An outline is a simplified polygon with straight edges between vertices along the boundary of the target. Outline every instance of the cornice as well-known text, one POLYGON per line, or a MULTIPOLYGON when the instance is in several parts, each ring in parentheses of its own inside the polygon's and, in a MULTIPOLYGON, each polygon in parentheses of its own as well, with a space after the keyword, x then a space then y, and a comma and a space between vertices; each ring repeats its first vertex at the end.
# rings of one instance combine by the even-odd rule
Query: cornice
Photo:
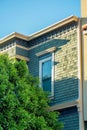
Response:
POLYGON ((62 20, 63 21, 60 21, 44 29, 39 31, 40 32, 33 33, 35 34, 30 35, 29 40, 28 38, 29 41, 36 38, 40 36, 53 30, 57 28, 59 28, 69 23, 74 21, 77 22, 78 22, 79 18, 75 16, 71 16, 67 18, 62 20))
POLYGON ((29 37, 19 33, 15 32, 14 32, 10 34, 5 37, 4 36, 1 40, 0 38, 0 44, 4 44, 3 43, 14 38, 19 38, 23 40, 28 41, 28 39, 29 37))
POLYGON ((33 34, 29 36, 26 36, 22 34, 15 32, 14 32, 10 34, 5 37, 4 36, 1 40, 0 38, 0 44, 2 44, 7 41, 12 39, 13 38, 19 38, 26 41, 29 41, 38 37, 45 34, 46 33, 47 33, 55 29, 63 26, 69 23, 74 21, 78 22, 78 19, 80 19, 75 16, 71 16, 67 18, 62 20, 63 21, 60 21, 48 27, 43 29, 44 30, 40 30, 40 31, 33 34))
POLYGON ((44 51, 38 52, 40 53, 36 53, 36 57, 37 55, 38 57, 48 53, 51 53, 55 51, 56 49, 56 47, 52 47, 48 49, 47 49, 44 51))

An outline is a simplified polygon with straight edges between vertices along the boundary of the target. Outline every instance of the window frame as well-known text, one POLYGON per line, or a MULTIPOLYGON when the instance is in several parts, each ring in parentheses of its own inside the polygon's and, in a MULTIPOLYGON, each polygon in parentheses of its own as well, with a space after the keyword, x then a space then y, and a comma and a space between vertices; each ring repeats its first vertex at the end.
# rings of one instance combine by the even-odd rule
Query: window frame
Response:
POLYGON ((54 53, 53 51, 52 55, 46 58, 43 58, 43 55, 42 58, 44 59, 40 59, 39 64, 39 75, 40 83, 40 87, 42 87, 42 67, 43 63, 49 60, 51 60, 52 64, 51 75, 51 95, 48 97, 53 97, 54 95, 54 53))

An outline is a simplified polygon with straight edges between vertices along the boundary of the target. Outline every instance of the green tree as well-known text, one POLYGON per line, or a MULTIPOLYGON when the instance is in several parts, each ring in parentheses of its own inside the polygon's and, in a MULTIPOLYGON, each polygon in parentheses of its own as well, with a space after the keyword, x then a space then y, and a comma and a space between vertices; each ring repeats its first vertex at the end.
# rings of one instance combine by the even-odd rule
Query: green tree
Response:
POLYGON ((37 78, 32 77, 29 73, 27 65, 24 61, 17 61, 13 62, 13 61, 9 59, 7 55, 1 55, 0 58, 0 130, 61 130, 63 125, 58 121, 58 113, 48 111, 49 109, 49 101, 47 97, 47 94, 43 92, 44 91, 40 88, 38 86, 39 83, 37 78))

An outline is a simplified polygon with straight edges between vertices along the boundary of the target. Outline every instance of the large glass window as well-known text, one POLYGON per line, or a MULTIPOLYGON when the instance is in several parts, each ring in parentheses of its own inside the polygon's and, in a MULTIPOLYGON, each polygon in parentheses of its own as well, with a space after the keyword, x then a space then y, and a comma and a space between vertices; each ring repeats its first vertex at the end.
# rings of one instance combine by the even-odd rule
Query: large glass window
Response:
POLYGON ((52 57, 50 57, 40 60, 40 65, 39 63, 40 67, 39 65, 40 69, 40 70, 39 74, 41 86, 42 86, 44 91, 49 92, 49 95, 52 96, 53 94, 53 89, 52 78, 53 74, 52 69, 53 71, 52 67, 53 69, 52 57))

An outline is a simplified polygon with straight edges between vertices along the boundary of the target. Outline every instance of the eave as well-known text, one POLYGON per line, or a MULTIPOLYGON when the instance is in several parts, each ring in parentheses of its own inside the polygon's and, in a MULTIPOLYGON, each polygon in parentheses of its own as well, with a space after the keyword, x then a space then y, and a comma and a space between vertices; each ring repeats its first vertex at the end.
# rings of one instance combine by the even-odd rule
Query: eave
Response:
POLYGON ((0 44, 4 44, 3 43, 10 40, 14 38, 19 38, 23 40, 28 41, 29 36, 26 36, 22 34, 15 32, 12 33, 1 39, 0 40, 0 44))
POLYGON ((43 29, 44 30, 40 30, 40 31, 33 34, 29 36, 26 36, 22 34, 15 32, 12 33, 5 37, 1 39, 0 40, 0 44, 4 44, 3 43, 14 38, 19 38, 26 41, 29 41, 36 38, 49 32, 56 29, 57 28, 59 28, 70 23, 74 21, 77 22, 78 22, 78 18, 75 16, 71 16, 67 18, 62 20, 63 21, 60 21, 48 27, 43 29))
POLYGON ((44 29, 39 31, 40 32, 33 33, 35 34, 30 35, 29 40, 28 38, 29 41, 38 37, 42 35, 44 35, 44 34, 56 29, 68 24, 71 22, 76 21, 74 22, 78 22, 78 19, 80 19, 75 16, 71 16, 67 18, 62 20, 63 21, 60 21, 44 29))

